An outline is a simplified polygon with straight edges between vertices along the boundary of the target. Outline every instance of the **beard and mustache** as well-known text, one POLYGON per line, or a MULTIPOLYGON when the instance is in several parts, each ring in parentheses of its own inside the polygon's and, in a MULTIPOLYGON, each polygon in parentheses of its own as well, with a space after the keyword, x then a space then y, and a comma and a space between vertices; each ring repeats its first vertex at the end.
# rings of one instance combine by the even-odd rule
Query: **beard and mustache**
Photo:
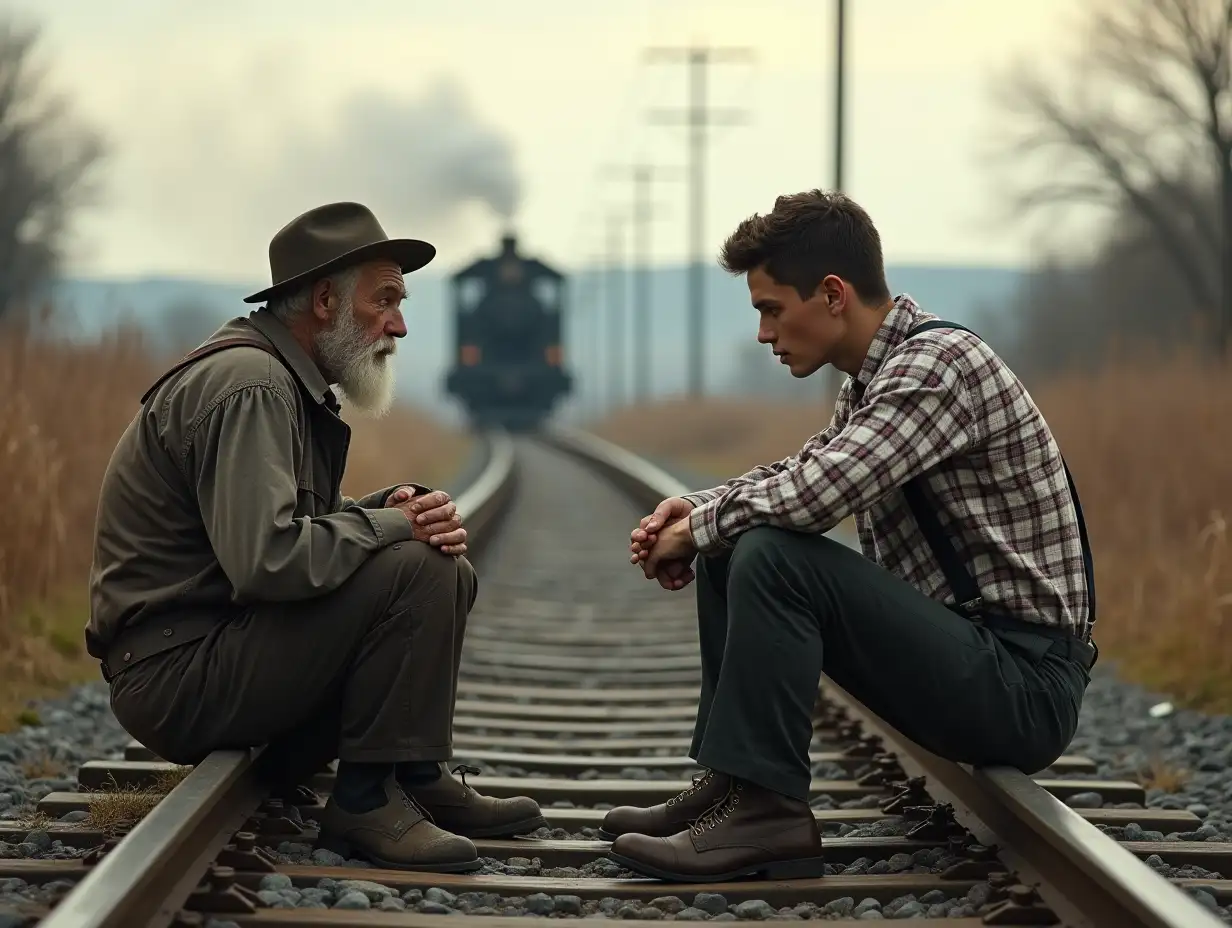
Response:
POLYGON ((322 366, 327 370, 347 399, 363 416, 377 419, 387 412, 392 404, 395 379, 391 360, 396 350, 396 340, 390 336, 381 336, 373 342, 354 317, 352 296, 348 293, 339 307, 332 327, 316 335, 315 343, 322 366))

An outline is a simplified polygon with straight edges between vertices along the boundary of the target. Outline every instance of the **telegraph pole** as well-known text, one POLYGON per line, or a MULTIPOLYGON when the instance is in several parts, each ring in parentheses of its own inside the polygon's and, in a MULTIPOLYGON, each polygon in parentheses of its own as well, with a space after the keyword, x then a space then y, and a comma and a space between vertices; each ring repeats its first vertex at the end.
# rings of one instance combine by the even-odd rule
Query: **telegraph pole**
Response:
POLYGON ((836 50, 834 88, 835 97, 834 104, 834 159, 835 189, 841 192, 844 187, 845 87, 845 48, 846 4, 845 0, 836 0, 836 50))
POLYGON ((633 327, 631 351, 633 358, 633 397, 636 402, 648 399, 651 394, 652 344, 649 325, 651 304, 650 272, 651 226, 655 213, 652 197, 652 185, 656 179, 678 176, 678 170, 641 162, 625 167, 609 168, 610 175, 617 175, 633 181, 632 223, 633 277, 633 327))
POLYGON ((592 314, 591 324, 588 329, 590 364, 590 375, 585 379, 593 384, 592 408, 595 418, 600 417, 604 410, 604 387, 603 383, 604 343, 602 323, 603 319, 603 298, 601 285, 606 257, 596 248, 590 255, 588 278, 593 278, 596 285, 586 287, 586 303, 592 314))
POLYGON ((689 348, 688 393, 699 398, 704 392, 705 321, 704 261, 703 257, 705 226, 705 150, 708 127, 739 122, 741 114, 733 111, 717 111, 707 105, 707 67, 712 64, 751 59, 751 51, 745 48, 714 48, 707 46, 691 46, 680 48, 656 48, 647 50, 647 57, 652 60, 682 61, 688 65, 688 107, 683 111, 652 113, 653 120, 678 124, 683 121, 688 127, 689 168, 691 179, 689 194, 689 221, 688 342, 689 348))
POLYGON ((649 308, 650 298, 649 275, 649 255, 652 211, 651 202, 651 186, 654 170, 647 165, 636 165, 633 174, 635 187, 633 208, 635 261, 636 265, 632 344, 633 366, 633 395, 635 402, 643 401, 649 394, 651 340, 649 336, 649 308))
MULTIPOLYGON (((846 0, 836 0, 836 17, 834 90, 834 189, 839 192, 844 192, 844 183, 845 114, 846 67, 845 56, 846 10, 846 0)), ((834 368, 829 377, 836 397, 842 384, 843 374, 834 368)))
POLYGON ((614 212, 607 216, 607 270, 605 291, 609 339, 610 344, 606 353, 609 363, 609 384, 611 408, 617 408, 625 398, 626 355, 625 350, 626 309, 623 282, 623 257, 624 217, 614 212))

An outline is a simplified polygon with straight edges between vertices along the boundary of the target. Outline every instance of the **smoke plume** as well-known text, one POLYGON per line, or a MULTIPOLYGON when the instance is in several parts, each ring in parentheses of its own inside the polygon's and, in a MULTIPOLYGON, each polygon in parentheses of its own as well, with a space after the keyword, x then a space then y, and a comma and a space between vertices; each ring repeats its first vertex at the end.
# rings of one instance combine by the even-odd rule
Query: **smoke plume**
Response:
POLYGON ((151 264, 178 268, 180 273, 214 275, 260 281, 268 276, 267 248, 271 236, 295 215, 328 201, 353 200, 369 205, 389 235, 425 238, 437 246, 441 265, 450 266, 514 219, 523 193, 511 143, 496 129, 484 123, 457 86, 443 79, 416 95, 364 89, 328 106, 314 97, 312 86, 286 74, 261 76, 245 97, 240 87, 215 87, 212 95, 196 96, 138 123, 125 138, 122 186, 130 195, 117 204, 141 236, 136 246, 151 264))
POLYGON ((288 179, 300 196, 312 194, 317 200, 349 198, 368 203, 391 222, 410 227, 436 227, 453 222, 460 207, 472 202, 485 203, 503 222, 513 218, 521 193, 509 143, 493 130, 480 124, 459 89, 442 81, 418 99, 406 99, 369 91, 353 96, 343 105, 337 121, 326 134, 288 139, 282 161, 289 170, 288 179))

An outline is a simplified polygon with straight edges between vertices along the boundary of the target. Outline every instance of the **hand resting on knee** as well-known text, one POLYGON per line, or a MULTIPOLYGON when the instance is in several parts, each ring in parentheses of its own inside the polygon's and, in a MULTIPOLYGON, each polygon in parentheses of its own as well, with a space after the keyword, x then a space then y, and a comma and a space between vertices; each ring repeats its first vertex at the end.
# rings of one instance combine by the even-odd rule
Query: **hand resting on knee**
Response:
POLYGON ((402 511, 414 525, 414 539, 439 548, 443 553, 456 556, 464 555, 467 551, 466 540, 467 534, 462 525, 462 518, 450 496, 445 491, 437 490, 415 497, 412 487, 401 487, 389 494, 385 508, 396 508, 402 511))

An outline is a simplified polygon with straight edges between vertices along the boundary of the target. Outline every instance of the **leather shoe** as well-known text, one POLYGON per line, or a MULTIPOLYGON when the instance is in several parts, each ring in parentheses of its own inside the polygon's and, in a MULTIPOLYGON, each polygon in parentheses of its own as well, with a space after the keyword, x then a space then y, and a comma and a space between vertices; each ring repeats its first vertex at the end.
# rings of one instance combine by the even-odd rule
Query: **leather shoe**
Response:
POLYGON ((708 770, 694 779, 693 785, 665 802, 648 808, 621 806, 608 811, 599 830, 600 838, 610 841, 623 834, 634 833, 655 837, 667 837, 686 829, 724 798, 731 782, 728 775, 708 770))
POLYGON ((416 870, 445 873, 468 872, 481 868, 483 863, 471 841, 439 827, 427 818, 420 807, 406 793, 391 774, 383 785, 386 802, 380 807, 361 813, 347 812, 331 795, 318 817, 319 829, 317 845, 346 857, 361 857, 382 868, 416 870))
POLYGON ((528 797, 495 798, 482 795, 465 782, 466 773, 478 775, 480 770, 463 764, 453 770, 463 775, 460 782, 442 763, 440 777, 426 785, 405 787, 406 791, 438 826, 450 832, 470 838, 488 838, 511 837, 529 833, 548 824, 537 802, 528 797))
POLYGON ((799 879, 825 876, 825 867, 820 834, 813 812, 807 804, 747 782, 733 779, 725 798, 687 829, 666 838, 629 833, 615 839, 608 856, 621 866, 643 875, 673 882, 718 882, 759 875, 771 879, 799 879))

